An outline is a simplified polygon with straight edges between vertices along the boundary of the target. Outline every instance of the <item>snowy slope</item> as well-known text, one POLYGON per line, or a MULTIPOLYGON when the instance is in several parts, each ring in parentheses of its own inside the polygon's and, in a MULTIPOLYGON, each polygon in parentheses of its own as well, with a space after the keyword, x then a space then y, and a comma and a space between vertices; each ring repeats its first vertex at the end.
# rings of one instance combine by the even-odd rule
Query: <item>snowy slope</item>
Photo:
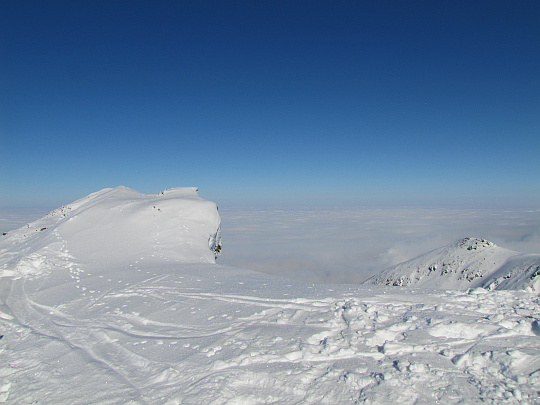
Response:
POLYGON ((215 204, 198 197, 197 187, 185 187, 169 189, 155 195, 145 195, 123 186, 112 189, 104 189, 51 212, 41 219, 17 230, 9 232, 1 238, 0 252, 7 261, 4 270, 0 269, 0 276, 14 272, 31 273, 40 272, 41 260, 45 260, 48 251, 63 251, 65 257, 75 257, 86 262, 97 262, 106 257, 109 263, 118 261, 120 265, 136 260, 137 255, 146 260, 160 260, 181 262, 214 263, 220 249, 220 218, 215 204), (22 267, 19 261, 31 253, 28 265, 22 267))
POLYGON ((465 290, 469 288, 483 287, 489 290, 504 289, 540 291, 540 255, 530 254, 521 254, 498 246, 493 243, 483 239, 473 238, 464 238, 450 245, 437 249, 413 259, 387 269, 365 281, 364 284, 377 284, 382 285, 465 290))
POLYGON ((540 388, 540 304, 539 295, 521 291, 431 291, 372 286, 306 284, 213 263, 219 240, 219 218, 214 205, 199 198, 194 189, 173 189, 158 196, 147 196, 125 188, 103 190, 60 209, 35 222, 0 238, 0 402, 54 404, 221 404, 474 403, 538 403, 540 388))

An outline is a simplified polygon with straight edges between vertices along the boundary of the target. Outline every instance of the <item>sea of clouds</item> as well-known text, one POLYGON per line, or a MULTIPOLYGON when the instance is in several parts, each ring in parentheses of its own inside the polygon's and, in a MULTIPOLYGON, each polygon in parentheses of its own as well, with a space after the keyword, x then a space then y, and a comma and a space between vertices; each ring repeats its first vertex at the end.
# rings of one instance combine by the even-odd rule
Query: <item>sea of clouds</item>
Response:
POLYGON ((481 210, 450 208, 362 208, 313 209, 242 209, 231 208, 219 209, 222 220, 223 252, 219 262, 310 282, 341 283, 359 283, 382 269, 413 258, 467 236, 485 238, 505 248, 528 253, 540 253, 540 209, 534 210, 521 209, 511 210, 481 210))

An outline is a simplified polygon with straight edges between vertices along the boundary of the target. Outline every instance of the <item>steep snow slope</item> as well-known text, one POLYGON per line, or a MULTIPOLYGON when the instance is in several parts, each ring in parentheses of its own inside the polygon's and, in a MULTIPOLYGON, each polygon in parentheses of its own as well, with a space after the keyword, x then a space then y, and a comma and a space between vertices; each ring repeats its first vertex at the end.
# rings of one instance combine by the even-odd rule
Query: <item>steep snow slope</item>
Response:
POLYGON ((432 251, 416 258, 387 269, 365 281, 364 284, 378 284, 383 285, 465 290, 469 288, 483 287, 490 290, 501 289, 540 291, 540 255, 530 254, 522 254, 503 248, 483 239, 473 238, 464 238, 452 244, 432 251))
POLYGON ((133 404, 231 404, 460 403, 538 403, 540 388, 540 302, 539 295, 521 291, 429 291, 370 286, 304 284, 236 268, 214 265, 214 251, 219 244, 219 218, 214 205, 198 198, 195 189, 175 189, 158 196, 145 196, 125 188, 98 191, 0 239, 0 402, 14 403, 133 404))
POLYGON ((0 277, 13 271, 32 272, 39 272, 39 260, 29 259, 29 265, 24 270, 16 264, 30 252, 35 256, 47 256, 46 252, 40 253, 40 249, 66 252, 66 256, 72 256, 87 262, 98 262, 106 256, 108 264, 114 261, 124 264, 139 256, 149 260, 214 263, 220 249, 220 218, 215 204, 199 198, 197 188, 187 187, 168 189, 156 195, 145 195, 123 186, 112 189, 104 189, 51 212, 43 218, 17 230, 9 232, 0 239, 0 252, 6 260, 4 269, 0 269, 0 277))

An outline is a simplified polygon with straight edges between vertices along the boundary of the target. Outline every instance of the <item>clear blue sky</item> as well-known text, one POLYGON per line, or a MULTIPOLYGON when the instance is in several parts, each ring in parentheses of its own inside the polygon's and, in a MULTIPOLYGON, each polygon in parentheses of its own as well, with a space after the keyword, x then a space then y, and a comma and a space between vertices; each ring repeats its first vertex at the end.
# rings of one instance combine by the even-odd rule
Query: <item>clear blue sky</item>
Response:
POLYGON ((221 204, 366 204, 539 205, 540 197, 540 1, 292 1, 20 1, 0 1, 0 206, 57 206, 106 187, 125 185, 146 193, 156 193, 167 187, 198 186, 203 197, 221 204))

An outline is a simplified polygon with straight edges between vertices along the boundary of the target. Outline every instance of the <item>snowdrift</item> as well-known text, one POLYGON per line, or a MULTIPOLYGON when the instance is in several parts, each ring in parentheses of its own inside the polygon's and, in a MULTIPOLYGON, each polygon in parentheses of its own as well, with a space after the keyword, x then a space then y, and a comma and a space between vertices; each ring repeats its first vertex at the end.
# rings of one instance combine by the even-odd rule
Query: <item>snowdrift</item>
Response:
POLYGON ((38 221, 0 237, 0 403, 81 404, 334 404, 502 403, 531 404, 540 402, 540 304, 538 295, 522 291, 488 291, 484 289, 435 291, 364 285, 312 285, 213 263, 220 248, 220 221, 215 204, 200 199, 195 188, 170 189, 159 195, 146 196, 124 187, 103 190, 54 211, 38 221))
POLYGON ((378 284, 382 285, 464 290, 480 287, 490 290, 500 290, 504 289, 519 290, 540 291, 540 255, 532 254, 523 254, 500 247, 484 239, 468 237, 447 246, 437 249, 406 262, 397 265, 387 269, 365 281, 364 284, 378 284))
POLYGON ((9 258, 0 271, 0 275, 13 275, 17 272, 28 273, 38 273, 45 270, 44 262, 49 251, 53 257, 55 251, 61 251, 80 263, 106 262, 110 265, 127 265, 139 260, 199 263, 214 263, 221 248, 220 218, 215 204, 200 198, 196 187, 185 187, 168 189, 156 195, 145 195, 126 187, 121 186, 113 189, 104 189, 51 212, 43 218, 5 235, 0 240, 0 253, 9 258), (32 256, 25 267, 19 262, 27 255, 32 256))

